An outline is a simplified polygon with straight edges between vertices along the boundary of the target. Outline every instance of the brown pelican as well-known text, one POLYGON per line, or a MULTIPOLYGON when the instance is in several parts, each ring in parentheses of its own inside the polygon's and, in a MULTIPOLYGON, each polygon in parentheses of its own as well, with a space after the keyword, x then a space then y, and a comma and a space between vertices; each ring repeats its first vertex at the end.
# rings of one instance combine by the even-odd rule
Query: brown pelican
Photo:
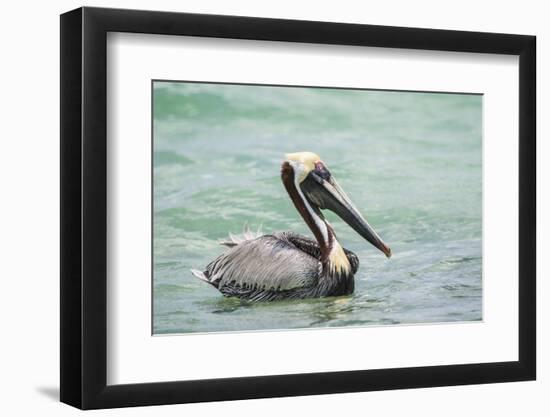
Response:
POLYGON ((243 238, 230 237, 230 241, 221 243, 231 248, 208 264, 204 272, 191 270, 195 276, 215 287, 225 296, 233 296, 254 301, 265 301, 347 295, 354 291, 354 274, 358 271, 359 261, 356 255, 339 244, 333 228, 325 219, 321 211, 325 209, 333 211, 360 235, 390 258, 391 251, 362 216, 335 180, 319 157, 310 151, 287 154, 281 168, 281 179, 296 208, 314 235, 315 240, 292 232, 280 232, 259 236, 246 231, 243 238))

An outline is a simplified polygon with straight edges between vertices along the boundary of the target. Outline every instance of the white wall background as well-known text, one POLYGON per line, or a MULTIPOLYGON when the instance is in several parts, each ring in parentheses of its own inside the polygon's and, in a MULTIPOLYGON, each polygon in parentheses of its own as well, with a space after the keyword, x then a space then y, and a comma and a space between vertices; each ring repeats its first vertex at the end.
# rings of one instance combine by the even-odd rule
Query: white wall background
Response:
MULTIPOLYGON (((82 5, 76 1, 65 0, 54 2, 7 2, 2 6, 1 32, 1 99, 0 186, 3 192, 0 207, 0 240, 1 282, 0 315, 2 334, 0 349, 0 409, 3 415, 75 415, 78 411, 58 402, 59 277, 59 166, 59 14, 82 5)), ((549 414, 550 364, 548 359, 550 331, 547 320, 550 313, 550 285, 546 279, 549 275, 550 223, 540 214, 550 209, 550 193, 542 187, 549 182, 550 168, 541 166, 543 161, 550 161, 550 148, 541 140, 549 134, 549 123, 543 119, 550 94, 550 84, 544 74, 549 73, 550 33, 545 2, 532 0, 518 2, 465 0, 450 2, 421 0, 411 1, 315 1, 283 0, 264 2, 249 0, 195 0, 181 1, 159 0, 89 1, 85 5, 100 6, 334 21, 388 25, 533 34, 538 36, 538 97, 539 225, 538 346, 539 352, 538 381, 534 382, 337 395, 111 410, 93 413, 100 415, 177 415, 210 416, 295 415, 299 412, 315 413, 320 416, 343 414, 450 416, 479 415, 518 415, 541 416, 549 414)))

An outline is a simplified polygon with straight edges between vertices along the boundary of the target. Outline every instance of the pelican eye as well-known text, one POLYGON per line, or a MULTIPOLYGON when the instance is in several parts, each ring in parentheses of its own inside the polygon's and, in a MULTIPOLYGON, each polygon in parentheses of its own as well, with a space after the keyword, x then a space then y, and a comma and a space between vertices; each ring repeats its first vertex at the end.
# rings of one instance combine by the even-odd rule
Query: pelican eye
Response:
POLYGON ((315 164, 315 173, 320 177, 325 180, 329 180, 331 176, 331 175, 329 171, 322 161, 317 161, 315 164))

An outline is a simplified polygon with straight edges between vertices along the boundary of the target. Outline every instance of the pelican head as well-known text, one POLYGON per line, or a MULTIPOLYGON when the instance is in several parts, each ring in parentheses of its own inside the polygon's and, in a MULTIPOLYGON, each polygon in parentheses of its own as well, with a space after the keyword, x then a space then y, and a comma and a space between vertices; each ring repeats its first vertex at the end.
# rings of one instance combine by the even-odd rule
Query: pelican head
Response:
POLYGON ((335 213, 361 236, 385 254, 388 258, 391 257, 391 250, 382 240, 361 214, 333 177, 327 167, 318 155, 309 152, 288 153, 282 165, 282 179, 285 187, 296 207, 314 234, 321 247, 325 247, 330 251, 331 241, 335 239, 333 229, 326 221, 321 211, 326 209, 335 213))

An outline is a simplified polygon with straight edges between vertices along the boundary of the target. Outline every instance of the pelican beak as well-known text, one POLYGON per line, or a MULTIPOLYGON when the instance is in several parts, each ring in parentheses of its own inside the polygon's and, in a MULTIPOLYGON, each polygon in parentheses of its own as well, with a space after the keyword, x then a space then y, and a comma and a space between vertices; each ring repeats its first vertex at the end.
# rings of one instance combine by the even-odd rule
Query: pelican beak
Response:
POLYGON ((391 250, 381 239, 356 208, 351 201, 332 176, 327 179, 323 178, 314 171, 311 171, 299 186, 308 200, 315 206, 320 209, 327 209, 332 211, 336 214, 360 235, 390 258, 392 254, 391 250))

